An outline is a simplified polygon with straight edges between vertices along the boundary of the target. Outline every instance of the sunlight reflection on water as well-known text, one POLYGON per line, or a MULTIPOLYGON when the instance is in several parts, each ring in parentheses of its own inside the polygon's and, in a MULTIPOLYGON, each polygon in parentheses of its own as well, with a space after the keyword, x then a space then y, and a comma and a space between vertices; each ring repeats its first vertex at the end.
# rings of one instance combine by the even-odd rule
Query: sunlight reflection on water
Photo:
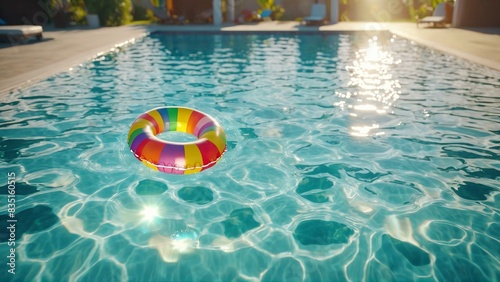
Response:
POLYGON ((374 131, 379 128, 379 124, 373 122, 371 117, 375 114, 383 115, 388 113, 393 103, 398 100, 401 86, 398 80, 393 78, 393 67, 401 63, 401 60, 394 58, 390 51, 386 51, 379 41, 378 37, 375 36, 368 40, 368 46, 364 48, 360 48, 355 54, 355 60, 346 69, 350 74, 350 80, 348 86, 354 90, 344 93, 336 92, 336 95, 342 99, 334 104, 344 110, 348 109, 352 118, 351 135, 357 136, 383 135, 384 131, 374 131))

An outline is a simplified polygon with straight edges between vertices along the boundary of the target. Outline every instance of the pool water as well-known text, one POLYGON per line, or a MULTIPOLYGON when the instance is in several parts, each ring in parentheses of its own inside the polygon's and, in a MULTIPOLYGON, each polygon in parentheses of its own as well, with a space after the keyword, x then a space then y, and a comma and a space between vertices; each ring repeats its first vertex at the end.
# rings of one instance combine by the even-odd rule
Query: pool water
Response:
POLYGON ((82 65, 0 98, 0 167, 2 172, 0 226, 1 281, 259 281, 398 281, 417 280, 500 281, 500 73, 418 45, 387 33, 315 34, 153 34, 82 65), (194 175, 170 175, 153 171, 135 159, 126 143, 129 126, 141 113, 160 106, 183 106, 198 109, 217 119, 226 131, 228 150, 220 162, 208 170, 194 175), (15 276, 8 272, 8 196, 7 173, 15 172, 16 210, 15 276))

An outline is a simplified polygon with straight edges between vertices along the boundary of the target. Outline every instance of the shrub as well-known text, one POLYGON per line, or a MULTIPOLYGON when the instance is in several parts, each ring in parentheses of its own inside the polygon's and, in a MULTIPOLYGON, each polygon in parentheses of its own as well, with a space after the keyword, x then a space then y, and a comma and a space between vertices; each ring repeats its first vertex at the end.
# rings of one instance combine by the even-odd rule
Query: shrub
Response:
POLYGON ((101 25, 106 26, 114 26, 123 25, 131 22, 132 18, 131 9, 132 11, 132 5, 131 0, 85 0, 86 9, 88 14, 98 14, 101 25))
POLYGON ((274 0, 257 0, 258 4, 259 4, 260 8, 258 12, 261 13, 263 9, 264 10, 267 9, 272 11, 271 19, 275 20, 279 20, 282 18, 285 11, 283 7, 279 5, 276 5, 274 0))
POLYGON ((85 15, 86 17, 85 5, 84 0, 71 0, 70 3, 70 7, 72 14, 73 20, 76 24, 80 24, 83 25, 86 21, 85 15))

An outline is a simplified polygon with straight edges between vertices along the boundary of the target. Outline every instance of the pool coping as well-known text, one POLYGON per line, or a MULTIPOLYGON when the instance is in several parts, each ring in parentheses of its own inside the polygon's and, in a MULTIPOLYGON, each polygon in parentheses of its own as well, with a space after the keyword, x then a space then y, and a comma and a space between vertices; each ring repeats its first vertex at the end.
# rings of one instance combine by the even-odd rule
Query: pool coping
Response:
MULTIPOLYGON (((85 29, 77 31, 89 38, 99 38, 94 42, 83 42, 93 47, 80 52, 74 52, 64 59, 36 67, 30 71, 20 73, 5 79, 0 78, 0 97, 6 93, 21 89, 56 74, 70 69, 103 54, 114 51, 118 46, 129 43, 155 32, 164 32, 187 33, 195 32, 210 33, 251 33, 262 34, 285 33, 341 33, 364 32, 370 35, 374 35, 381 32, 389 32, 395 35, 403 37, 425 46, 465 59, 473 63, 482 65, 495 70, 500 70, 500 59, 496 58, 492 60, 479 56, 474 52, 468 52, 455 47, 459 45, 454 41, 450 44, 446 44, 447 40, 457 40, 465 34, 469 36, 475 36, 474 40, 479 41, 483 40, 487 44, 500 44, 500 36, 489 37, 473 31, 467 31, 456 29, 416 29, 412 23, 384 23, 362 22, 344 22, 333 25, 315 26, 303 26, 296 22, 268 22, 263 23, 240 25, 227 24, 222 26, 204 25, 158 25, 128 26, 94 29, 85 29), (106 40, 110 35, 114 35, 113 39, 106 40), (434 37, 434 34, 440 34, 439 38, 434 37), (442 38, 447 36, 451 38, 442 38)), ((30 61, 29 51, 41 48, 48 52, 52 49, 57 49, 58 40, 63 41, 65 35, 72 35, 71 30, 66 34, 60 30, 48 28, 44 34, 47 38, 54 35, 55 39, 45 45, 36 43, 23 46, 9 47, 16 48, 27 54, 26 58, 18 55, 20 61, 30 61)), ((0 49, 0 59, 8 52, 4 49, 0 49)), ((86 40, 79 37, 74 37, 74 40, 86 40)), ((474 45, 470 45, 469 49, 473 49, 474 45)), ((70 49, 75 46, 69 45, 70 49)))
POLYGON ((132 38, 123 42, 103 47, 99 47, 88 51, 88 53, 80 55, 76 57, 60 61, 53 64, 42 67, 30 72, 19 75, 9 79, 5 82, 8 86, 4 89, 0 88, 0 97, 3 92, 7 92, 26 87, 35 83, 62 72, 67 71, 81 64, 94 59, 100 56, 114 51, 114 49, 131 43, 137 39, 147 35, 147 32, 142 36, 132 38))
MULTIPOLYGON (((99 56, 112 52, 117 48, 131 43, 149 34, 147 30, 144 29, 140 32, 129 36, 125 36, 117 40, 110 43, 96 44, 97 46, 75 54, 65 59, 36 68, 34 70, 14 76, 4 80, 0 80, 0 96, 2 96, 6 93, 27 87, 35 83, 62 72, 67 71, 86 62, 94 59, 99 56)), ((22 47, 28 47, 29 45, 13 46, 12 48, 18 48, 22 50, 18 52, 23 52, 22 47)), ((90 28, 89 31, 93 31, 90 28)), ((51 31, 47 32, 50 34, 51 31)))

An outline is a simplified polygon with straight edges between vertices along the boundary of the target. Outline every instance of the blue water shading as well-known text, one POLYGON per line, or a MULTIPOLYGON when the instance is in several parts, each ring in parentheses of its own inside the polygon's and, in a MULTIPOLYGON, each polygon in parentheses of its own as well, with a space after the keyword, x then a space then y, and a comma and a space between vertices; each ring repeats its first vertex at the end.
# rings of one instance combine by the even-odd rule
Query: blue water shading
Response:
POLYGON ((159 195, 163 193, 168 190, 168 188, 166 184, 162 182, 157 181, 148 179, 144 179, 146 180, 141 180, 138 184, 135 189, 135 191, 138 195, 145 196, 150 196, 159 195))
POLYGON ((451 188, 455 193, 462 198, 469 200, 486 200, 491 193, 499 190, 492 187, 483 184, 467 181, 466 181, 462 184, 461 184, 456 188, 451 188))
POLYGON ((88 281, 90 282, 95 281, 95 277, 98 277, 104 281, 122 281, 121 271, 117 265, 114 262, 107 259, 103 259, 98 262, 90 268, 90 271, 83 275, 80 279, 82 281, 88 281))
MULTIPOLYGON (((484 275, 491 271, 483 269, 487 266, 481 266, 466 259, 460 256, 454 255, 443 257, 443 258, 436 261, 436 264, 439 270, 439 276, 446 280, 449 277, 455 277, 459 281, 481 281, 490 280, 486 277, 492 277, 489 275, 484 275)), ((498 271, 497 271, 495 279, 498 278, 498 271)))
POLYGON ((200 186, 196 186, 192 187, 184 187, 178 191, 178 196, 182 199, 187 202, 192 203, 199 205, 201 205, 209 203, 214 200, 213 199, 213 191, 208 188, 200 186))
POLYGON ((365 168, 353 167, 347 166, 343 164, 336 164, 332 163, 330 164, 308 165, 296 165, 297 169, 298 169, 307 175, 317 175, 325 173, 329 174, 337 178, 341 178, 341 172, 345 172, 349 175, 363 181, 370 183, 390 173, 374 172, 369 170, 365 168))
POLYGON ((5 139, 1 137, 0 138, 0 143, 1 153, 2 159, 3 159, 8 162, 12 162, 17 159, 20 155, 20 149, 29 147, 30 145, 35 144, 40 140, 35 140, 13 139, 5 139))
POLYGON ((306 220, 299 223, 294 232, 294 236, 298 242, 299 242, 303 245, 319 245, 340 244, 347 243, 350 237, 354 234, 354 230, 346 225, 338 222, 333 221, 313 220, 306 220))
POLYGON ((395 249, 407 259, 412 265, 419 266, 426 265, 430 264, 430 257, 428 253, 410 243, 401 241, 387 235, 383 235, 385 236, 382 241, 383 244, 389 244, 388 239, 392 245, 395 249))
MULTIPOLYGON (((49 228, 55 224, 59 222, 59 218, 53 213, 53 209, 46 205, 36 205, 36 206, 17 212, 14 219, 19 219, 19 221, 15 223, 15 230, 16 238, 19 239, 26 233, 29 234, 40 232, 49 228)), ((7 242, 9 238, 9 233, 5 232, 10 224, 7 220, 12 219, 8 214, 2 214, 0 217, 0 227, 2 231, 0 234, 0 242, 7 242)))
MULTIPOLYGON (((39 191, 39 190, 36 186, 32 185, 22 182, 16 182, 15 185, 15 194, 18 195, 27 195, 35 193, 39 191)), ((9 191, 8 186, 10 185, 3 185, 5 186, 0 187, 0 195, 9 195, 9 191)))
POLYGON ((258 136, 253 128, 240 128, 239 130, 241 135, 246 139, 250 139, 257 138, 258 136))
POLYGON ((297 169, 298 169, 303 173, 306 175, 316 175, 324 173, 327 173, 337 178, 341 178, 340 172, 342 168, 342 166, 337 164, 321 164, 319 165, 296 165, 297 169))
POLYGON ((305 177, 299 183, 296 189, 296 193, 312 202, 321 203, 328 202, 330 198, 325 190, 333 188, 334 185, 332 181, 327 178, 305 177))
POLYGON ((228 238, 237 238, 246 232, 252 229, 259 227, 260 223, 254 219, 254 211, 250 208, 243 208, 239 209, 233 210, 227 219, 221 222, 224 228, 224 235, 228 238))
POLYGON ((298 261, 292 258, 284 258, 276 262, 272 266, 266 273, 262 279, 262 281, 302 281, 303 271, 298 261))

